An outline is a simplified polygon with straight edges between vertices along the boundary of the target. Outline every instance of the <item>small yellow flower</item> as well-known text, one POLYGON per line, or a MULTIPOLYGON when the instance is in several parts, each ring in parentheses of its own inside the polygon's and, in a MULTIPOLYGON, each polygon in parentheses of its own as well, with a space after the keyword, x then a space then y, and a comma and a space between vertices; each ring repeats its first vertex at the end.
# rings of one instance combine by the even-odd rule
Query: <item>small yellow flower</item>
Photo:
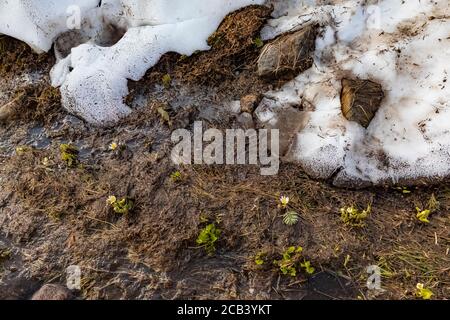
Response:
POLYGON ((118 146, 119 145, 115 142, 113 142, 109 145, 109 149, 113 151, 117 150, 118 146))
POLYGON ((49 166, 50 162, 49 164, 49 160, 48 157, 44 157, 42 160, 42 165, 47 166, 45 167, 49 166))
POLYGON ((429 289, 424 287, 424 284, 420 283, 417 283, 416 288, 417 288, 416 292, 416 296, 423 299, 424 300, 430 300, 433 295, 433 292, 429 289))
POLYGON ((285 208, 286 208, 289 203, 290 199, 288 198, 290 197, 282 196, 280 198, 280 204, 279 206, 284 209, 285 208))
POLYGON ((108 202, 111 206, 112 205, 117 202, 117 200, 116 196, 109 196, 107 200, 107 204, 108 202))

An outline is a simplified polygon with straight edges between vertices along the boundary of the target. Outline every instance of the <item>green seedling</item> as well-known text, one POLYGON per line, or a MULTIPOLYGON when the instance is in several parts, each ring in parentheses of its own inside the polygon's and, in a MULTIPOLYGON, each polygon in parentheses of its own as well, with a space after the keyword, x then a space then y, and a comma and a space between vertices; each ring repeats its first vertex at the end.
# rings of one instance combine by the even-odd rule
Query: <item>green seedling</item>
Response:
POLYGON ((371 211, 371 205, 369 204, 367 208, 367 209, 361 211, 353 205, 349 207, 345 207, 340 209, 341 215, 341 219, 345 224, 350 226, 353 227, 364 227, 365 225, 365 219, 367 218, 371 211))
POLYGON ((78 155, 79 153, 78 148, 70 144, 61 144, 60 147, 60 152, 61 160, 66 163, 67 167, 73 167, 78 161, 78 155))
POLYGON ((302 257, 303 248, 301 246, 295 247, 296 246, 291 246, 282 254, 282 258, 279 260, 274 260, 274 264, 279 268, 280 272, 284 275, 288 275, 292 277, 296 277, 298 272, 300 268, 304 268, 307 273, 311 275, 314 271, 314 268, 312 267, 310 262, 306 260, 302 257))
POLYGON ((169 74, 165 74, 162 78, 162 83, 165 89, 169 89, 170 88, 172 83, 172 79, 170 75, 169 74))
POLYGON ((134 206, 134 201, 130 199, 127 197, 125 197, 119 200, 114 196, 110 196, 107 200, 107 202, 112 208, 114 212, 118 214, 127 215, 133 210, 134 206))
POLYGON ((171 172, 170 179, 171 179, 173 183, 177 183, 181 181, 182 181, 182 175, 180 171, 176 171, 172 173, 171 172))
POLYGON ((297 212, 293 211, 289 211, 285 213, 283 217, 283 223, 289 226, 292 226, 298 223, 299 219, 299 216, 297 212))
POLYGON ((254 39, 254 45, 258 48, 260 48, 264 46, 264 43, 260 37, 258 37, 254 39))
POLYGON ((216 243, 219 239, 220 233, 221 235, 221 230, 217 228, 215 224, 213 223, 206 226, 206 227, 201 230, 196 241, 196 243, 200 246, 204 247, 208 255, 212 255, 215 253, 216 249, 216 243))

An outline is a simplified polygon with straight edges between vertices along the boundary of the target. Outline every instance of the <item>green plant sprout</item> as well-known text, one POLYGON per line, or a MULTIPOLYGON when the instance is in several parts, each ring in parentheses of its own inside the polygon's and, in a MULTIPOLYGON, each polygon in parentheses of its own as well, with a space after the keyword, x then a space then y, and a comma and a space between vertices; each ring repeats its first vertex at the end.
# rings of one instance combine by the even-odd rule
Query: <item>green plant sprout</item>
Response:
POLYGON ((411 191, 406 187, 396 187, 395 189, 404 194, 411 194, 411 191))
POLYGON ((119 214, 126 215, 127 215, 133 210, 134 206, 134 201, 130 199, 127 197, 121 198, 123 199, 118 200, 116 196, 111 196, 107 199, 107 203, 112 207, 114 212, 119 214))
POLYGON ((70 144, 61 144, 60 147, 60 152, 61 160, 65 162, 68 167, 72 167, 77 163, 79 151, 78 151, 77 147, 74 146, 70 144))
POLYGON ((256 265, 260 266, 264 264, 265 262, 266 257, 266 253, 264 252, 259 252, 255 257, 255 259, 254 260, 256 265))
POLYGON ((292 277, 296 277, 297 275, 298 267, 303 267, 308 274, 312 274, 314 272, 314 268, 312 268, 310 262, 304 259, 302 264, 301 262, 303 249, 301 246, 295 247, 296 246, 291 246, 283 252, 281 260, 274 260, 274 265, 280 268, 279 269, 283 275, 288 275, 292 277))
POLYGON ((258 48, 260 48, 264 46, 264 42, 263 41, 260 37, 258 37, 254 39, 254 45, 258 48))
POLYGON ((293 211, 289 211, 285 213, 283 217, 283 223, 289 226, 292 226, 298 223, 299 219, 299 216, 297 212, 293 211))
POLYGON ((177 183, 181 181, 182 181, 182 175, 180 171, 176 171, 172 173, 171 172, 170 179, 171 179, 173 183, 177 183))
POLYGON ((310 261, 305 260, 304 262, 299 265, 303 268, 304 268, 306 273, 311 275, 312 274, 315 272, 315 268, 311 266, 311 265, 310 261))
POLYGON ((440 203, 436 198, 434 194, 432 194, 427 204, 427 208, 423 210, 418 207, 416 207, 416 218, 421 222, 426 224, 430 223, 429 216, 440 208, 440 203))
POLYGON ((196 243, 200 246, 204 247, 208 255, 212 255, 215 253, 216 249, 216 243, 219 239, 220 233, 221 235, 221 230, 217 228, 215 224, 213 222, 212 224, 208 224, 206 227, 201 230, 197 238, 196 243))
POLYGON ((172 79, 170 75, 169 74, 165 74, 162 78, 162 82, 165 89, 169 89, 171 87, 172 79))
POLYGON ((350 226, 353 227, 364 227, 365 225, 365 219, 367 218, 371 211, 371 205, 369 204, 367 208, 367 209, 361 211, 353 205, 349 207, 345 207, 340 209, 341 215, 341 219, 345 224, 350 226))
POLYGON ((424 300, 430 300, 433 295, 434 295, 432 291, 429 289, 424 287, 424 284, 420 283, 417 283, 416 288, 416 297, 421 298, 424 300))

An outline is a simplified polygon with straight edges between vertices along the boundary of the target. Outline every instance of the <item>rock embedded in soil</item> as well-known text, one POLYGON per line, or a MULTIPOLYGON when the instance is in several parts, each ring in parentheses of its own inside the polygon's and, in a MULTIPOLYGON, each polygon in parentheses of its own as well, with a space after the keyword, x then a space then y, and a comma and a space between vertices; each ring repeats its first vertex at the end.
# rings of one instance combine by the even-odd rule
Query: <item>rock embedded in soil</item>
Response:
POLYGON ((268 130, 275 129, 279 129, 279 155, 289 161, 292 157, 292 146, 296 145, 298 133, 306 127, 309 119, 309 113, 299 109, 289 104, 283 104, 268 98, 263 98, 257 109, 255 111, 255 116, 258 121, 258 125, 263 128, 268 130))
POLYGON ((367 128, 378 110, 384 97, 384 93, 381 85, 370 80, 348 79, 343 79, 342 82, 341 105, 343 115, 347 120, 356 122, 365 128, 367 128))
POLYGON ((70 300, 74 297, 73 296, 70 290, 61 285, 55 284, 46 284, 43 286, 32 296, 31 300, 70 300))
POLYGON ((241 110, 242 112, 253 113, 253 112, 257 106, 258 102, 259 104, 260 99, 257 95, 249 94, 251 95, 247 95, 241 98, 240 102, 241 110))
POLYGON ((14 116, 16 112, 17 105, 15 101, 16 100, 14 100, 2 106, 0 106, 0 123, 2 122, 6 122, 14 116))
POLYGON ((315 41, 317 33, 317 26, 311 25, 296 32, 280 36, 272 42, 264 46, 258 60, 258 75, 265 78, 276 79, 291 80, 304 71, 312 67, 313 63, 313 54, 315 50, 315 41))
POLYGON ((251 129, 255 128, 255 126, 252 115, 250 113, 244 112, 238 116, 237 121, 241 128, 244 129, 251 129))

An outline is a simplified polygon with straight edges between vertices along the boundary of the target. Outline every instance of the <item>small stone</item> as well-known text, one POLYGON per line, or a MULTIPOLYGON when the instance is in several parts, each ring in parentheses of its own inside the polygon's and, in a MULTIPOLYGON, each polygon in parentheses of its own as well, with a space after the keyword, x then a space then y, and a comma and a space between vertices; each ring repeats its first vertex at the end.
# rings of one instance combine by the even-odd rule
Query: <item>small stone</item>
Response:
POLYGON ((13 101, 14 102, 10 102, 0 107, 0 122, 5 122, 12 118, 15 115, 16 111, 17 104, 13 101))
POLYGON ((243 112, 250 113, 250 115, 254 111, 258 104, 260 99, 259 98, 257 95, 249 94, 251 95, 247 95, 241 98, 240 103, 242 113, 243 112))
POLYGON ((279 155, 288 160, 292 159, 291 149, 297 145, 297 141, 298 133, 302 131, 306 126, 309 120, 309 113, 301 110, 291 105, 270 99, 264 98, 255 111, 255 115, 259 126, 267 130, 275 129, 279 129, 279 155))
POLYGON ((226 105, 226 109, 231 113, 236 114, 240 114, 241 112, 241 106, 240 101, 236 101, 238 100, 234 101, 233 101, 226 105))
POLYGON ((73 296, 70 290, 69 290, 65 287, 61 285, 55 284, 46 284, 43 286, 33 295, 31 300, 70 300, 74 297, 73 296))
POLYGON ((343 115, 347 120, 357 122, 365 128, 367 128, 378 110, 384 97, 384 93, 381 85, 370 80, 348 79, 343 79, 342 83, 341 106, 343 115))
POLYGON ((252 115, 250 113, 244 112, 238 116, 237 121, 242 129, 253 129, 255 126, 252 115))
POLYGON ((313 63, 313 54, 315 50, 315 41, 317 33, 317 26, 311 25, 293 33, 281 36, 272 42, 264 46, 258 60, 258 73, 260 77, 274 78, 276 79, 291 80, 304 71, 312 67, 313 63))

